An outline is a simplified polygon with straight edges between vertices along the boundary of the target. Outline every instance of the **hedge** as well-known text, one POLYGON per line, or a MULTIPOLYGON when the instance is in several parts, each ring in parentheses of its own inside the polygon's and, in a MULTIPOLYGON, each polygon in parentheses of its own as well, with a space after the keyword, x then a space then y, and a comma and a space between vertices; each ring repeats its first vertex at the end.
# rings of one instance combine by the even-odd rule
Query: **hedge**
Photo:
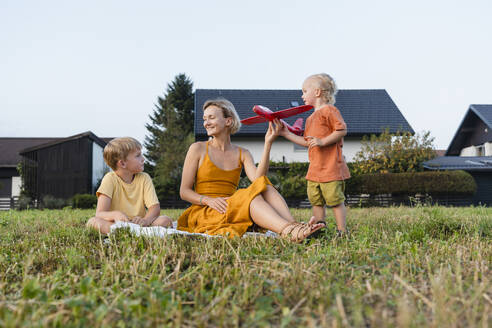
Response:
POLYGON ((400 194, 413 195, 420 193, 434 195, 450 194, 459 195, 473 195, 476 191, 477 187, 473 177, 465 171, 458 170, 456 171, 433 171, 409 173, 392 173, 366 174, 352 177, 346 181, 346 194, 370 194, 374 195, 381 194, 392 194, 396 195, 400 194))
POLYGON ((72 208, 88 209, 95 208, 97 203, 97 197, 96 195, 88 194, 77 194, 73 196, 72 201, 72 208))

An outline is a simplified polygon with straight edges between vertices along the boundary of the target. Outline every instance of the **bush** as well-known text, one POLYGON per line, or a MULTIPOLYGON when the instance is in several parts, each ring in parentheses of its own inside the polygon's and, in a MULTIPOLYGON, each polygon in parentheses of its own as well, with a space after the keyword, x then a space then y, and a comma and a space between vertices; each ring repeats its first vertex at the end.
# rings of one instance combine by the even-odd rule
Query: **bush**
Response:
POLYGON ((95 207, 97 203, 97 197, 96 195, 88 194, 77 194, 73 196, 72 201, 72 207, 74 208, 87 209, 91 209, 95 207))
POLYGON ((369 194, 373 195, 384 194, 392 194, 396 195, 400 194, 409 195, 421 194, 440 195, 471 195, 475 193, 477 186, 472 176, 468 173, 464 171, 437 171, 435 172, 394 173, 366 174, 355 176, 346 181, 346 194, 369 194))
POLYGON ((371 135, 369 139, 366 135, 363 137, 361 149, 356 154, 354 158, 354 162, 351 166, 351 173, 357 175, 361 174, 386 173, 423 172, 423 168, 422 163, 435 157, 436 155, 433 144, 434 138, 430 137, 430 132, 424 132, 420 134, 413 135, 409 132, 398 132, 392 135, 387 128, 379 136, 371 135))
POLYGON ((30 208, 31 208, 35 207, 33 206, 31 197, 30 197, 26 195, 22 195, 19 197, 18 204, 18 209, 21 210, 26 210, 30 208))
POLYGON ((51 209, 59 209, 63 208, 66 204, 66 202, 64 199, 56 198, 53 196, 49 195, 45 195, 42 199, 42 208, 51 209))
POLYGON ((306 198, 307 196, 306 190, 307 186, 307 181, 304 176, 291 176, 281 180, 279 191, 281 195, 285 198, 306 198))

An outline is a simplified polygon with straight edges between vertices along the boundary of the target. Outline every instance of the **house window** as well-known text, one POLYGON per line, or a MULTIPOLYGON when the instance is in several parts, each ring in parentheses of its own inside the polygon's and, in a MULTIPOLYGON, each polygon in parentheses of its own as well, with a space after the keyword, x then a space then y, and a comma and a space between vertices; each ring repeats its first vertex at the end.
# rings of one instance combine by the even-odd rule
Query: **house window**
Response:
POLYGON ((297 143, 293 143, 294 148, 294 152, 307 152, 307 149, 309 148, 301 146, 296 144, 297 143))
POLYGON ((291 101, 290 103, 292 107, 296 107, 299 106, 299 102, 297 101, 291 101))
POLYGON ((480 146, 476 146, 477 154, 477 156, 485 156, 485 149, 484 145, 478 145, 480 146))

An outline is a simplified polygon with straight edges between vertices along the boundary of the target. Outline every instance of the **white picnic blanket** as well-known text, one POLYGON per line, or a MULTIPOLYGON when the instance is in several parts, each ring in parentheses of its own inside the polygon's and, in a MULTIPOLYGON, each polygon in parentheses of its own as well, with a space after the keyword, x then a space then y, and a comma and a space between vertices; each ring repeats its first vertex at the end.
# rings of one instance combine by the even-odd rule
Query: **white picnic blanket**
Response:
MULTIPOLYGON (((159 237, 163 238, 169 235, 176 234, 195 236, 212 237, 223 237, 215 234, 215 236, 201 233, 191 233, 184 231, 178 230, 176 221, 173 222, 173 228, 155 227, 143 227, 133 223, 127 222, 123 222, 119 221, 114 224, 110 227, 110 234, 114 232, 118 229, 127 228, 133 233, 137 236, 159 237)), ((246 232, 242 237, 258 236, 271 237, 278 237, 277 233, 268 230, 266 233, 250 232, 246 232)))

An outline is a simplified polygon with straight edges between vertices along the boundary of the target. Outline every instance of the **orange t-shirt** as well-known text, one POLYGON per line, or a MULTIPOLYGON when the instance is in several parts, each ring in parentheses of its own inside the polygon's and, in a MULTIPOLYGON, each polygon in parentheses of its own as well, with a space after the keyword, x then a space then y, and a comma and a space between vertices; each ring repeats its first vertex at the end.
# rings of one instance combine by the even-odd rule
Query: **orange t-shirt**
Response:
MULTIPOLYGON (((343 139, 336 143, 321 147, 318 146, 310 148, 308 152, 310 164, 307 172, 306 179, 315 182, 328 182, 338 180, 344 180, 350 178, 350 174, 342 153, 343 139)), ((331 105, 326 105, 317 110, 307 118, 304 134, 305 137, 310 136, 318 138, 326 137, 336 130, 346 130, 346 125, 338 109, 331 105)))

